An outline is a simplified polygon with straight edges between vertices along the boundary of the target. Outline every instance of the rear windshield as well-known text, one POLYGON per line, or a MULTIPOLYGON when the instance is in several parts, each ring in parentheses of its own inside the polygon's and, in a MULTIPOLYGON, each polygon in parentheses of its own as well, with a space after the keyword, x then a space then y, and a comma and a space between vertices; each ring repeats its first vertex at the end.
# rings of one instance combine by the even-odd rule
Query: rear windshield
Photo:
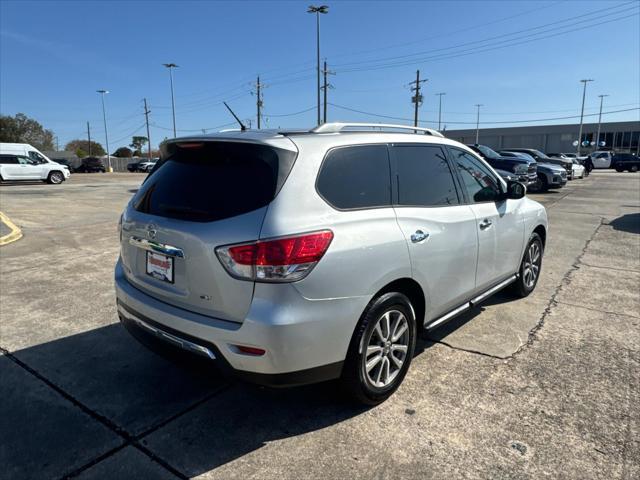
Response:
POLYGON ((159 216, 199 222, 209 222, 237 216, 266 206, 272 201, 289 173, 295 159, 295 153, 263 145, 231 142, 203 142, 201 143, 173 144, 169 146, 169 156, 156 165, 156 169, 148 178, 134 198, 133 205, 137 211, 159 216))

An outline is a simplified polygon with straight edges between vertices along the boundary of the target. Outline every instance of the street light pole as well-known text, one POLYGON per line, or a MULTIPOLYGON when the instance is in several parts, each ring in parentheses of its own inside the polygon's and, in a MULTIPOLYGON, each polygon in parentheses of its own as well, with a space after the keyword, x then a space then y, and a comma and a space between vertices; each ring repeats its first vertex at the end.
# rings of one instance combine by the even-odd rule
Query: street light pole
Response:
POLYGON ((96 92, 101 94, 102 107, 103 113, 103 118, 105 134, 105 140, 106 150, 108 161, 108 167, 110 173, 112 170, 109 147, 108 138, 108 133, 106 117, 106 113, 104 95, 110 92, 107 90, 101 89, 96 92))
POLYGON ((480 107, 484 105, 482 104, 477 104, 475 105, 477 108, 477 117, 476 132, 476 136, 475 143, 478 144, 479 144, 479 125, 480 111, 480 107))
POLYGON ((601 94, 600 96, 599 94, 600 101, 599 116, 598 121, 598 125, 596 138, 594 151, 597 151, 599 146, 599 142, 601 127, 601 119, 603 104, 603 98, 610 96, 607 94, 601 94))
POLYGON ((588 82, 595 81, 592 79, 583 79, 579 81, 583 83, 583 92, 581 112, 580 121, 578 142, 577 151, 578 158, 581 154, 582 137, 583 125, 584 107, 586 95, 586 87, 588 82))
POLYGON ((439 101, 438 120, 438 131, 442 130, 441 129, 441 118, 442 96, 447 94, 444 92, 440 92, 442 93, 438 93, 435 95, 439 96, 439 101))
POLYGON ((316 44, 317 50, 317 110, 317 124, 320 125, 321 123, 321 113, 320 76, 321 72, 320 65, 320 29, 319 14, 328 14, 328 6, 322 5, 318 7, 312 5, 308 7, 307 13, 316 13, 317 40, 316 44))
POLYGON ((178 65, 171 63, 164 64, 164 66, 169 69, 170 76, 171 96, 172 108, 173 126, 173 130, 174 138, 177 136, 176 131, 175 104, 174 97, 173 74, 173 69, 178 67, 178 65))

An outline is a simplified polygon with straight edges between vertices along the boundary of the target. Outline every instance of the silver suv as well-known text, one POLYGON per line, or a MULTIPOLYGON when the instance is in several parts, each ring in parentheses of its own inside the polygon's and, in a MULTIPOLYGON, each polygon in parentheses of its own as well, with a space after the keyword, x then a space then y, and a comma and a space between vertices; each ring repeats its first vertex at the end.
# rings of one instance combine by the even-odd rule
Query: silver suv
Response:
POLYGON ((435 328, 506 286, 523 298, 536 288, 548 229, 545 208, 525 196, 525 187, 518 182, 505 182, 469 148, 432 130, 401 126, 332 123, 307 131, 236 131, 170 140, 162 145, 162 159, 123 212, 120 231, 121 255, 114 271, 119 318, 133 335, 155 350, 172 345, 210 359, 211 363, 253 382, 275 386, 303 384, 339 378, 356 399, 371 405, 383 401, 399 387, 411 363, 418 333, 435 328))

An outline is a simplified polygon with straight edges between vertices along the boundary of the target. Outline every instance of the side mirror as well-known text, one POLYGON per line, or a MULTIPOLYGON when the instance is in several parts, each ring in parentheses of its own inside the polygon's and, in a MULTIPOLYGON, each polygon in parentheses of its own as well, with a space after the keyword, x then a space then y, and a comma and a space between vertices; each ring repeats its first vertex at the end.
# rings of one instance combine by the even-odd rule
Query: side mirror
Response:
POLYGON ((526 186, 522 183, 515 181, 508 181, 507 186, 506 197, 509 199, 520 199, 524 197, 526 193, 526 186))

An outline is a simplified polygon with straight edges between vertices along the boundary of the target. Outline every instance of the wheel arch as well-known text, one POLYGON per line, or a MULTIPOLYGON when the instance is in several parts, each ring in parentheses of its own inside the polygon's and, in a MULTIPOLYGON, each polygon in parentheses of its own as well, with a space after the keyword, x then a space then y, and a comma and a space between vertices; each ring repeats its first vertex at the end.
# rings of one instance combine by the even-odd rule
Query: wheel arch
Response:
POLYGON ((541 237, 543 249, 546 247, 546 234, 547 234, 545 226, 541 224, 539 224, 534 228, 533 233, 536 233, 541 237))
POLYGON ((401 293, 407 297, 411 303, 416 321, 418 330, 422 328, 424 324, 424 320, 426 312, 426 297, 422 288, 414 279, 406 277, 395 280, 389 283, 376 292, 372 298, 372 300, 386 293, 395 292, 401 293))

